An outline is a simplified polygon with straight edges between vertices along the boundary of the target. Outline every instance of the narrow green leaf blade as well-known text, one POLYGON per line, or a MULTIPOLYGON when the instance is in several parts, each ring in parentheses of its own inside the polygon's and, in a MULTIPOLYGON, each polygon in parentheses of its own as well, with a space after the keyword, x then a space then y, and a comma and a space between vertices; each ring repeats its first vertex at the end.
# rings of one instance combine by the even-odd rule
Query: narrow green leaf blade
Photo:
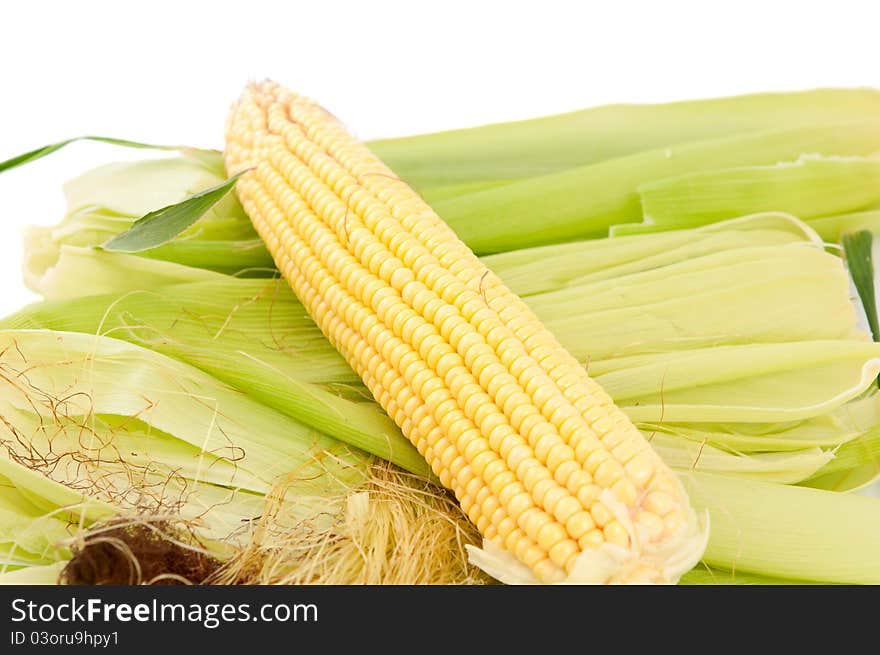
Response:
POLYGON ((868 229, 842 234, 842 243, 849 270, 865 311, 866 316, 874 341, 880 341, 880 333, 875 296, 874 269, 872 253, 873 235, 868 229))
POLYGON ((72 142, 72 140, 68 140, 52 144, 35 149, 6 160, 0 164, 0 172, 3 172, 35 160, 46 156, 58 150, 72 142))
POLYGON ((246 171, 242 171, 218 184, 193 195, 178 203, 167 206, 147 214, 133 223, 129 229, 113 237, 102 246, 106 250, 128 252, 138 252, 163 245, 171 240, 192 225, 226 195, 238 179, 246 171))
POLYGON ((68 139, 41 147, 0 162, 0 173, 42 158, 57 151, 70 144, 80 141, 88 141, 99 142, 140 149, 175 150, 190 153, 197 153, 201 150, 187 146, 156 145, 116 138, 90 135, 86 135, 68 139))

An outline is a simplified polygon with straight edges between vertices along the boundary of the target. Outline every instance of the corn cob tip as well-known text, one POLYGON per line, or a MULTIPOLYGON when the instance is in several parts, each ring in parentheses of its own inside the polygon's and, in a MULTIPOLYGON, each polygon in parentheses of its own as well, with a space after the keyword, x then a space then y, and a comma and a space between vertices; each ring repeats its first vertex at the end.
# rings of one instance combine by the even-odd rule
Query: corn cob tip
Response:
MULTIPOLYGON (((659 543, 649 539, 642 528, 634 524, 625 505, 615 498, 612 492, 605 490, 599 498, 630 533, 630 548, 624 548, 607 542, 597 548, 583 551, 579 554, 571 571, 556 584, 590 585, 595 584, 674 584, 699 562, 707 547, 709 536, 709 512, 699 515, 690 507, 687 524, 675 537, 659 543)), ((504 584, 519 585, 542 584, 533 571, 508 551, 485 538, 481 548, 466 544, 469 562, 504 584)))

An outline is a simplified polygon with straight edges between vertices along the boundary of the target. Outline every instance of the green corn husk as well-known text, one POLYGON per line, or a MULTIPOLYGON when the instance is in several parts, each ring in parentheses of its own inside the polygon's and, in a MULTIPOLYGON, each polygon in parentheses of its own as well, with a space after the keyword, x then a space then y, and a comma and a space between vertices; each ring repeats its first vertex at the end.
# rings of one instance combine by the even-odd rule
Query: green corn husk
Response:
POLYGON ((645 105, 609 105, 553 116, 410 137, 373 141, 369 147, 396 172, 430 198, 437 188, 507 182, 550 173, 678 143, 714 138, 784 126, 793 127, 811 124, 870 119, 880 114, 880 92, 872 89, 817 89, 803 92, 753 94, 713 99, 645 105))
MULTIPOLYGON (((139 217, 158 208, 179 202, 191 195, 216 184, 223 179, 222 157, 219 152, 207 157, 179 156, 108 164, 90 170, 66 182, 63 187, 68 213, 74 213, 91 208, 100 208, 112 215, 139 217)), ((229 216, 237 216, 243 219, 235 230, 238 237, 246 233, 257 236, 253 228, 247 229, 248 220, 236 198, 229 194, 200 219, 199 231, 215 234, 228 230, 232 224, 229 216)))
MULTIPOLYGON (((736 453, 719 449, 707 443, 689 442, 678 437, 658 432, 646 433, 652 446, 669 466, 678 471, 700 471, 783 484, 795 484, 811 478, 821 470, 825 472, 828 464, 836 459, 836 454, 818 447, 795 451, 748 454, 736 453)), ((845 462, 841 468, 862 464, 865 453, 859 452, 845 462)))
POLYGON ((497 188, 520 181, 524 178, 515 178, 513 179, 506 179, 490 180, 474 182, 465 182, 454 184, 446 184, 439 186, 422 188, 418 190, 423 199, 432 204, 491 189, 497 188))
MULTIPOLYGON (((167 260, 204 269, 234 274, 244 271, 256 271, 267 269, 265 275, 274 270, 274 263, 259 238, 234 239, 230 233, 238 229, 241 219, 233 219, 228 221, 230 238, 211 239, 197 227, 183 232, 181 239, 142 251, 139 256, 163 260, 167 260)), ((56 239, 76 246, 78 240, 85 236, 83 245, 100 244, 108 238, 133 224, 135 216, 110 216, 102 210, 89 209, 69 215, 66 228, 75 238, 68 239, 63 231, 57 232, 51 229, 35 227, 28 230, 27 238, 32 242, 50 245, 56 239)), ((223 235, 222 226, 215 226, 219 234, 223 235)))
POLYGON ((66 546, 79 529, 119 513, 185 519, 218 554, 249 536, 248 521, 264 512, 266 495, 283 479, 297 493, 292 515, 304 518, 334 511, 325 499, 364 480, 368 456, 278 413, 190 366, 134 345, 106 337, 54 331, 1 330, 0 335, 0 372, 6 384, 0 385, 1 446, 0 453, 0 567, 48 564, 70 556, 66 546))
MULTIPOLYGON (((814 581, 795 580, 757 575, 750 573, 737 572, 714 568, 704 565, 700 565, 684 575, 680 580, 678 584, 687 586, 692 585, 788 585, 821 584, 814 581)), ((35 577, 39 581, 39 572, 35 577)))
POLYGON ((648 182, 708 169, 764 165, 796 159, 805 153, 846 156, 864 156, 880 151, 880 121, 864 122, 777 130, 685 144, 648 151, 518 182, 433 203, 437 212, 475 252, 482 255, 524 247, 606 236, 610 227, 619 223, 638 222, 643 218, 637 188, 648 182))
POLYGON ((811 219, 806 222, 826 241, 832 243, 840 243, 842 235, 849 231, 868 230, 876 234, 880 234, 880 210, 875 209, 867 211, 850 213, 811 219))
MULTIPOLYGON (((11 568, 45 565, 69 558, 70 554, 67 544, 69 538, 79 527, 114 516, 121 510, 108 502, 85 495, 80 491, 51 479, 35 465, 36 461, 9 456, 15 444, 8 438, 16 427, 14 423, 3 422, 3 447, 0 453, 0 486, 3 490, 0 500, 3 516, 3 525, 10 528, 4 532, 0 546, 0 575, 11 568)), ((18 446, 26 447, 26 441, 18 446)))
POLYGON ((637 422, 643 432, 670 434, 682 439, 710 444, 732 452, 754 453, 787 452, 818 447, 831 449, 835 452, 839 447, 868 433, 880 422, 880 394, 872 388, 860 397, 841 405, 834 411, 803 420, 768 423, 746 423, 736 420, 725 422, 703 422, 677 423, 670 421, 655 422, 643 421, 637 422))
POLYGON ((721 569, 795 580, 847 583, 880 584, 880 499, 848 494, 698 473, 681 476, 692 501, 699 508, 708 508, 710 516, 710 540, 703 562, 721 569))
POLYGON ((849 491, 862 489, 872 483, 880 477, 880 429, 875 427, 866 431, 855 439, 850 440, 834 451, 833 458, 814 475, 803 481, 803 485, 833 491, 849 491))
POLYGON ((66 561, 57 561, 52 563, 21 567, 10 565, 0 568, 0 585, 57 585, 66 561))
MULTIPOLYGON (((39 292, 39 272, 52 265, 64 246, 90 247, 100 245, 128 228, 140 217, 156 209, 180 202, 194 193, 222 182, 222 159, 219 153, 207 153, 197 158, 186 156, 109 164, 87 172, 63 185, 69 211, 63 221, 52 227, 31 227, 26 233, 25 282, 39 292)), ((227 273, 261 269, 274 270, 274 263, 234 195, 228 194, 193 225, 172 242, 138 253, 143 257, 172 261, 193 267, 227 273)))
POLYGON ((813 246, 794 245, 778 247, 741 248, 692 259, 646 271, 526 297, 529 304, 577 359, 595 361, 629 356, 719 346, 824 339, 866 340, 865 332, 857 327, 857 313, 848 299, 847 275, 838 259, 813 246))
POLYGON ((771 209, 785 212, 807 219, 860 210, 880 202, 880 158, 840 157, 820 157, 809 155, 790 163, 699 172, 642 185, 639 190, 645 222, 636 226, 624 225, 611 229, 614 236, 696 226, 771 209))
POLYGON ((767 423, 799 420, 824 414, 857 397, 872 385, 880 371, 880 344, 852 341, 807 341, 779 344, 754 344, 635 356, 602 361, 591 365, 592 375, 634 421, 707 422, 746 422, 767 423))
POLYGON ((614 279, 626 275, 647 271, 678 262, 734 249, 800 243, 821 245, 821 240, 798 219, 782 213, 768 212, 705 226, 695 230, 657 234, 647 238, 625 238, 584 241, 526 248, 483 257, 482 261, 523 297, 567 288, 581 283, 614 279))
MULTIPOLYGON (((122 430, 109 419, 102 419, 103 415, 137 418, 125 422, 125 439, 161 439, 155 429, 174 436, 198 450, 216 453, 203 465, 223 469, 214 459, 230 459, 239 448, 247 452, 247 459, 234 462, 236 476, 257 476, 265 486, 281 472, 301 469, 305 478, 315 473, 314 452, 330 452, 343 461, 347 456, 347 448, 260 405, 195 368, 127 342, 100 336, 56 331, 2 330, 0 336, 3 372, 8 383, 0 389, 0 396, 10 413, 24 412, 36 416, 31 445, 39 451, 43 437, 37 434, 40 416, 57 418, 60 397, 63 401, 63 417, 73 417, 72 428, 76 435, 61 431, 52 438, 84 438, 80 431, 122 430), (288 445, 282 462, 278 450, 275 440, 288 445), (89 425, 84 427, 75 417, 89 417, 89 425), (153 431, 147 430, 141 424, 148 424, 153 431)), ((266 486, 251 490, 266 491, 266 486)))
POLYGON ((87 295, 107 293, 120 293, 130 290, 133 282, 142 288, 155 288, 175 283, 202 282, 224 279, 222 275, 212 271, 144 257, 103 251, 98 257, 93 249, 62 245, 46 256, 30 247, 32 231, 26 243, 24 279, 28 287, 48 299, 64 299, 87 295))
POLYGON ((16 488, 12 480, 0 475, 0 571, 10 566, 32 566, 56 559, 70 557, 66 549, 57 547, 69 536, 68 526, 71 519, 68 512, 58 510, 47 512, 30 501, 26 495, 16 488))
MULTIPOLYGON (((435 209, 477 253, 489 253, 605 235, 613 224, 640 221, 642 217, 637 188, 644 183, 706 169, 739 166, 770 165, 808 153, 844 156, 866 155, 880 150, 880 125, 874 121, 779 130, 697 142, 645 152, 528 179, 435 202, 435 209)), ((72 245, 97 245, 114 230, 121 231, 141 215, 139 209, 156 209, 171 198, 181 199, 194 187, 184 187, 173 193, 158 194, 147 204, 140 185, 133 183, 127 188, 124 180, 142 175, 144 180, 155 178, 160 188, 167 178, 148 167, 137 171, 115 164, 99 174, 87 174, 86 179, 72 186, 71 214, 57 229, 38 231, 36 238, 43 243, 44 252, 65 243, 72 245), (101 186, 101 180, 119 178, 115 194, 97 195, 85 203, 86 190, 101 186), (125 203, 126 195, 142 199, 125 203)), ((222 201, 209 218, 200 221, 172 243, 146 252, 145 257, 175 258, 182 263, 208 267, 225 272, 272 266, 236 202, 222 201), (220 240, 210 226, 212 221, 228 230, 220 240)), ((205 161, 191 161, 185 165, 196 170, 185 175, 203 180, 199 186, 220 180, 205 161)))

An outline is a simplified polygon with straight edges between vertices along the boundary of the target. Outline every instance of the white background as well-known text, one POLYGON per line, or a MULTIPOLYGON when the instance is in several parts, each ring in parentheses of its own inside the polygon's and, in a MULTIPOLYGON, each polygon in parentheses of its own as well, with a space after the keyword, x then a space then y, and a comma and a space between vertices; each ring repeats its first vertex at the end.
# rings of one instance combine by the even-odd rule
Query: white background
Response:
MULTIPOLYGON (((62 138, 91 133, 151 142, 220 147, 225 112, 247 79, 270 77, 319 100, 365 139, 547 114, 616 101, 661 101, 766 90, 800 89, 818 86, 880 86, 880 3, 875 1, 795 2, 623 2, 433 2, 264 2, 245 0, 234 2, 4 2, 0 34, 0 160, 62 138)), ((19 232, 26 223, 55 223, 64 212, 60 184, 84 169, 114 159, 144 157, 144 152, 80 143, 41 162, 0 176, 0 315, 34 298, 21 285, 19 232)))

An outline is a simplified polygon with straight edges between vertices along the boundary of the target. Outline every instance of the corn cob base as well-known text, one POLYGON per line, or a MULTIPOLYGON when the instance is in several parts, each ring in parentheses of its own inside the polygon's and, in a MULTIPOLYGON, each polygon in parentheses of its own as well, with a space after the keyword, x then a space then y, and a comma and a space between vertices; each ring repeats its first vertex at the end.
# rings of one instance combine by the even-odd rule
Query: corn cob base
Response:
POLYGON ((673 582, 699 560, 707 542, 707 526, 698 520, 679 481, 607 395, 534 316, 527 306, 472 254, 430 207, 323 108, 270 82, 248 86, 227 122, 226 164, 229 174, 251 168, 236 185, 241 201, 287 280, 322 331, 363 379, 373 395, 429 463, 445 487, 452 489, 466 514, 485 538, 485 548, 470 552, 474 563, 505 582, 673 582))

